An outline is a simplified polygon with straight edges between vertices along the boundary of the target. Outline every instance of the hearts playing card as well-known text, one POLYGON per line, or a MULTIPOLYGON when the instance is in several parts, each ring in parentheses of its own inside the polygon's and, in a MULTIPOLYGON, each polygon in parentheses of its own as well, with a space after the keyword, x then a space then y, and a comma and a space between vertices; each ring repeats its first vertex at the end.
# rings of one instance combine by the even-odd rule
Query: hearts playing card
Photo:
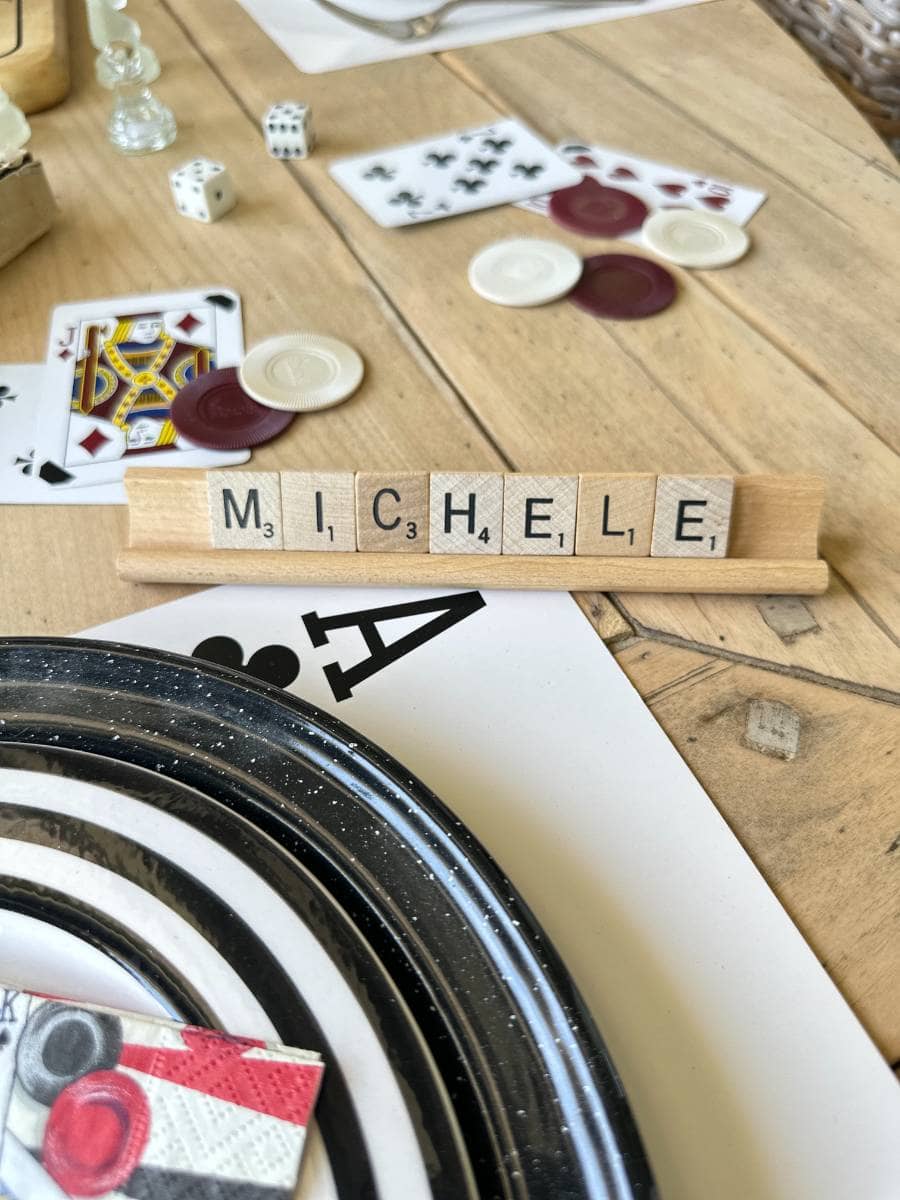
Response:
POLYGON ((414 224, 503 204, 575 184, 582 178, 579 170, 563 161, 543 140, 518 120, 510 119, 477 128, 454 132, 334 162, 329 170, 333 178, 380 226, 391 227, 414 224))
POLYGON ((318 1054, 90 1005, 60 1001, 0 986, 0 1095, 3 1123, 0 1133, 0 1173, 3 1194, 15 1200, 59 1200, 71 1196, 151 1196, 164 1200, 191 1196, 241 1200, 252 1196, 288 1200, 294 1195, 306 1133, 324 1070, 318 1054))
POLYGON ((247 461, 249 451, 219 452, 197 448, 177 433, 168 415, 179 389, 213 368, 237 365, 243 352, 242 318, 239 297, 223 288, 88 301, 60 306, 53 312, 36 437, 36 460, 56 463, 72 476, 59 489, 120 482, 127 466, 222 466, 247 461))
MULTIPOLYGON (((667 207, 686 208, 720 213, 738 225, 746 225, 766 199, 764 192, 713 178, 700 178, 697 173, 621 152, 615 148, 570 141, 561 143, 556 148, 561 158, 581 172, 582 176, 595 179, 603 185, 622 189, 638 197, 647 207, 650 214, 667 207)), ((545 216, 549 210, 549 193, 520 201, 518 206, 545 216)), ((620 236, 624 240, 641 244, 640 230, 620 236)))

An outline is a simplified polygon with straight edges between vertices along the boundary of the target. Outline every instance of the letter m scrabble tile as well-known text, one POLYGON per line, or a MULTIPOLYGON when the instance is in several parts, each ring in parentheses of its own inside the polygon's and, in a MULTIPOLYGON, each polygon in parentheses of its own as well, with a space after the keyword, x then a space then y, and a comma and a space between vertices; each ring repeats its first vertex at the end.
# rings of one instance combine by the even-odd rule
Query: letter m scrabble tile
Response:
POLYGON ((280 481, 278 472, 228 471, 218 470, 207 474, 211 542, 214 548, 241 549, 279 549, 283 548, 280 481))

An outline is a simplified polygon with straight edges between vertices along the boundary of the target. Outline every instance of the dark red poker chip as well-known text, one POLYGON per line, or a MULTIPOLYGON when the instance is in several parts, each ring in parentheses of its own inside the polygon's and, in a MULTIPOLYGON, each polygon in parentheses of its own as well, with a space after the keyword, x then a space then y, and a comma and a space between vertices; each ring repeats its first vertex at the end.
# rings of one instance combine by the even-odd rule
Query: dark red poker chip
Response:
POLYGON ((125 1185, 139 1163, 148 1139, 151 1119, 148 1101, 140 1085, 122 1071, 104 1070, 86 1074, 63 1089, 53 1104, 48 1117, 40 1156, 43 1167, 67 1194, 80 1197, 102 1196, 125 1185))
POLYGON ((240 385, 236 368, 231 367, 212 370, 186 385, 177 395, 171 407, 170 416, 176 431, 197 446, 211 449, 234 450, 252 447, 268 441, 284 431, 294 418, 294 412, 269 408, 252 399, 240 385))
POLYGON ((549 215, 559 225, 573 232, 588 236, 613 237, 639 229, 648 214, 647 206, 636 196, 624 190, 604 186, 588 175, 579 184, 552 193, 549 203, 549 215))
POLYGON ((671 304, 677 293, 676 281, 671 274, 656 262, 638 256, 622 254, 604 254, 587 258, 581 280, 569 294, 568 299, 585 311, 597 317, 628 319, 650 316, 663 310, 671 304))

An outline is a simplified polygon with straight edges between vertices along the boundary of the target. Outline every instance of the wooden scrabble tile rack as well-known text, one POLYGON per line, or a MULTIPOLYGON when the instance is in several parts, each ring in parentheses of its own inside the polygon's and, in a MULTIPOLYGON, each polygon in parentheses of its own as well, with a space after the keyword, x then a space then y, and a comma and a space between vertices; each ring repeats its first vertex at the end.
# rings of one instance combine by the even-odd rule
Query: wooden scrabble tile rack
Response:
MULTIPOLYGON (((129 545, 121 551, 117 564, 119 575, 129 581, 217 584, 388 586, 455 586, 484 588, 759 594, 820 594, 828 587, 828 565, 817 556, 818 529, 824 494, 823 480, 812 476, 743 475, 734 477, 726 557, 634 557, 562 553, 425 553, 415 552, 282 549, 281 532, 273 548, 256 548, 252 537, 240 548, 213 546, 219 514, 211 510, 210 500, 222 480, 259 479, 253 472, 207 472, 202 470, 138 468, 125 473, 130 519, 129 545)), ((669 488, 672 479, 693 477, 660 477, 669 488)))

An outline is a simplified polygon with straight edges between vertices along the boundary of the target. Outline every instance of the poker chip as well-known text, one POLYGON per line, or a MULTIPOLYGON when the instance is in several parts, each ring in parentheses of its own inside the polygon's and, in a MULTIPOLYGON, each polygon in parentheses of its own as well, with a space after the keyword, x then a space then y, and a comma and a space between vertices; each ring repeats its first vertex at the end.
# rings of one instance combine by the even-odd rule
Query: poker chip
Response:
POLYGON ((358 387, 364 375, 363 360, 354 348, 335 338, 319 334, 298 332, 269 339, 254 347, 245 357, 239 369, 240 381, 246 392, 261 404, 272 409, 295 412, 319 410, 332 406, 348 398, 358 387))
POLYGON ((669 261, 685 267, 712 268, 728 265, 740 259, 749 250, 750 238, 743 228, 719 214, 683 209, 656 212, 646 220, 642 228, 642 238, 647 248, 669 261))
POLYGON ((598 317, 633 319, 652 315, 665 309, 674 300, 677 290, 675 280, 667 270, 653 261, 632 255, 620 254, 603 254, 586 259, 581 280, 569 295, 569 299, 580 308, 598 317))
POLYGON ((256 402, 240 385, 236 367, 216 369, 198 377, 179 392, 171 406, 170 417, 177 432, 196 446, 212 449, 232 450, 246 448, 261 444, 280 434, 292 421, 294 413, 280 412, 256 402))
POLYGON ((579 184, 554 192, 549 201, 549 216, 559 225, 573 232, 589 236, 614 237, 639 229, 647 216, 648 208, 638 197, 624 190, 604 186, 588 175, 579 184))
POLYGON ((537 306, 555 300, 567 294, 580 278, 583 266, 580 256, 563 244, 550 240, 534 238, 514 238, 493 243, 483 248, 470 262, 468 276, 471 287, 481 297, 496 304, 515 307, 537 306))

